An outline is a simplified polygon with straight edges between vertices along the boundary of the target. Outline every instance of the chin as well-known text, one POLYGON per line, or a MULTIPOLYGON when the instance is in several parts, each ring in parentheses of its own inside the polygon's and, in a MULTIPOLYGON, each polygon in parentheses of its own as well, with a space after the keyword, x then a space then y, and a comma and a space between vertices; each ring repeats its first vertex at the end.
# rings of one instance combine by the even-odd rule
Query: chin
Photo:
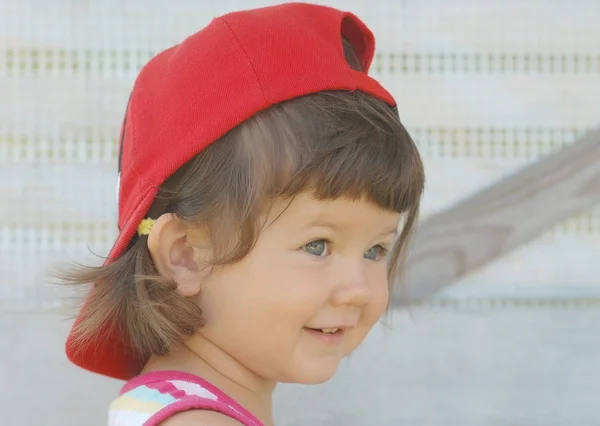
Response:
POLYGON ((314 364, 303 366, 296 371, 286 380, 283 382, 307 385, 313 385, 326 383, 333 377, 339 366, 340 362, 324 363, 320 365, 314 364))

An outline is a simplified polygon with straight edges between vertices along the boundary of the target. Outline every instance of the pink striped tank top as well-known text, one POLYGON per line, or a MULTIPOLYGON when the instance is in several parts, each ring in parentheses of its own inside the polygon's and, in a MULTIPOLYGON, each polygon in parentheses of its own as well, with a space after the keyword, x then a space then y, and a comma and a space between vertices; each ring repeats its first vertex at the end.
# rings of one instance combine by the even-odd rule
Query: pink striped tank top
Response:
POLYGON ((261 422, 249 412, 219 389, 201 378, 191 374, 174 371, 162 371, 143 374, 127 382, 122 389, 119 397, 110 404, 108 426, 156 426, 174 414, 188 410, 196 409, 216 411, 236 420, 246 426, 264 426, 261 422))

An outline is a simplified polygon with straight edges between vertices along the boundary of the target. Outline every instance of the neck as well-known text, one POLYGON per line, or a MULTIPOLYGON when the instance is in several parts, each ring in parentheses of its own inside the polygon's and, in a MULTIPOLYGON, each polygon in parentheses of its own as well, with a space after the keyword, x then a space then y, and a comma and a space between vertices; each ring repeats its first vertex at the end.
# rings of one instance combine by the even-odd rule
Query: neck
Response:
POLYGON ((247 368, 226 352, 212 342, 197 333, 186 342, 180 349, 172 351, 169 355, 159 357, 155 356, 151 358, 144 368, 144 372, 163 370, 175 370, 187 372, 201 377, 219 388, 258 418, 266 426, 273 425, 272 412, 272 395, 276 384, 261 377, 247 368))

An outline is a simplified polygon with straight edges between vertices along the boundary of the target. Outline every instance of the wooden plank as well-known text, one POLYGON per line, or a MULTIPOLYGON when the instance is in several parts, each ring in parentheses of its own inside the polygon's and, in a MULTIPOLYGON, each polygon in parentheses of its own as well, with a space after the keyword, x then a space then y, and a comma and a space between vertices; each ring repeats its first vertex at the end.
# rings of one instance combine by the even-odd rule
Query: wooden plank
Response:
POLYGON ((419 225, 408 258, 406 275, 395 292, 395 304, 400 305, 429 297, 464 276, 506 254, 517 247, 533 239, 548 228, 556 225, 574 215, 593 208, 600 203, 600 129, 587 134, 581 139, 556 153, 546 156, 534 164, 526 167, 505 179, 479 192, 448 209, 430 217, 419 225))

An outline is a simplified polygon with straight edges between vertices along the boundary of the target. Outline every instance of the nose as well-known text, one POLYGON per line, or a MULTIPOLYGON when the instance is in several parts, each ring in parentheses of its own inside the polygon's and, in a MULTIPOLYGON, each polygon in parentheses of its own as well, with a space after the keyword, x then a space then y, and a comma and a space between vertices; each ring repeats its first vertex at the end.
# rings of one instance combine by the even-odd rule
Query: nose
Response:
POLYGON ((353 260, 352 261, 340 262, 337 266, 334 279, 336 283, 332 298, 332 305, 337 306, 348 305, 360 307, 368 304, 372 298, 372 288, 369 277, 368 268, 362 261, 353 260))

